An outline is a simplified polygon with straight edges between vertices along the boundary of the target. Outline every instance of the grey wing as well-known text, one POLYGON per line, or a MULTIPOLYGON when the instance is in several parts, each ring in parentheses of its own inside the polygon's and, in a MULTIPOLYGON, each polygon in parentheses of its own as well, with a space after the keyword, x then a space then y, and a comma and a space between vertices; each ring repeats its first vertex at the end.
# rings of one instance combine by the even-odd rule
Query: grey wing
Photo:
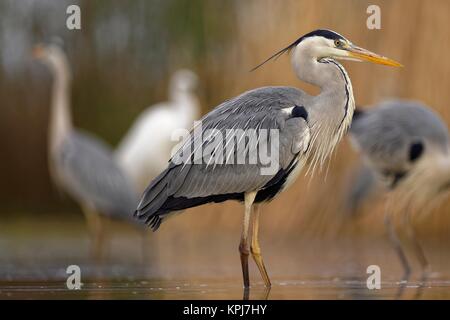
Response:
POLYGON ((204 117, 201 122, 201 134, 196 135, 195 130, 191 133, 191 138, 174 157, 185 160, 186 155, 191 156, 189 164, 183 163, 180 169, 183 184, 174 183, 173 191, 175 196, 194 197, 202 197, 214 194, 236 193, 261 189, 280 169, 287 169, 298 153, 307 148, 309 141, 309 128, 304 118, 292 118, 288 111, 300 102, 302 93, 296 89, 283 87, 268 87, 250 91, 222 104, 204 117), (254 156, 262 150, 270 152, 272 148, 277 151, 267 158, 265 164, 260 157, 252 162, 246 158, 244 164, 239 164, 239 157, 246 153, 254 156), (276 171, 268 170, 270 160, 276 163, 276 171), (212 149, 214 156, 209 158, 203 157, 212 149), (224 151, 216 157, 215 151, 219 152, 224 151), (209 145, 215 145, 217 148, 209 148, 209 145), (223 144, 217 143, 216 137, 223 144), (202 153, 194 151, 203 149, 202 153), (232 147, 234 142, 236 147, 232 147))
POLYGON ((412 138, 403 132, 402 128, 390 118, 386 118, 383 114, 369 111, 367 115, 362 115, 353 122, 350 130, 352 138, 357 147, 368 160, 379 170, 405 170, 407 165, 407 157, 409 142, 412 138))
POLYGON ((352 123, 351 132, 354 140, 363 153, 378 169, 382 168, 388 170, 407 170, 410 165, 410 156, 411 146, 418 143, 424 145, 431 143, 446 152, 448 147, 448 136, 447 127, 440 118, 427 107, 419 103, 411 101, 393 100, 383 103, 370 110, 364 112, 352 123))
POLYGON ((394 122, 409 136, 426 140, 431 142, 438 146, 446 149, 448 146, 448 130, 447 126, 440 116, 430 108, 420 102, 405 100, 391 100, 380 104, 377 108, 379 114, 385 118, 389 118, 391 122, 394 122))
MULTIPOLYGON (((299 153, 306 151, 309 141, 309 128, 303 118, 289 118, 281 110, 269 112, 255 112, 246 116, 229 116, 226 121, 213 124, 214 130, 211 140, 203 144, 203 153, 193 157, 193 163, 180 165, 180 177, 184 181, 178 185, 174 184, 173 189, 175 197, 204 197, 212 195, 232 193, 242 193, 248 191, 256 191, 262 188, 276 175, 279 170, 286 170, 299 153), (233 127, 238 128, 235 134, 225 131, 233 127), (204 157, 205 153, 209 156, 208 149, 213 151, 213 157, 204 157), (217 144, 216 136, 223 142, 217 144), (217 155, 216 150, 222 154, 217 155), (264 159, 259 156, 264 155, 264 159)), ((193 139, 182 149, 190 154, 195 147, 197 139, 193 139)), ((204 131, 208 136, 208 122, 204 131)))
POLYGON ((280 171, 287 171, 293 166, 302 164, 303 156, 309 146, 310 130, 305 119, 301 117, 292 117, 291 111, 294 106, 302 104, 303 93, 293 88, 277 87, 269 87, 250 91, 224 103, 208 114, 201 120, 201 135, 197 134, 195 128, 183 146, 172 158, 168 169, 152 182, 145 192, 138 207, 137 215, 151 223, 153 228, 157 228, 161 221, 161 216, 171 211, 202 204, 211 201, 219 202, 229 199, 242 199, 242 193, 256 191, 269 187, 280 171), (270 150, 265 163, 259 156, 254 164, 248 160, 243 164, 236 164, 244 149, 250 155, 255 155, 261 148, 270 150), (223 151, 222 156, 223 162, 217 161, 215 148, 209 148, 210 143, 217 146, 214 141, 218 136, 223 143, 219 147, 217 152, 223 151), (239 132, 234 136, 236 143, 235 148, 226 148, 231 142, 230 128, 239 132), (256 147, 246 135, 256 134, 258 142, 256 147), (195 152, 201 147, 203 153, 195 152), (203 157, 212 154, 213 158, 203 157))
POLYGON ((78 200, 86 205, 91 206, 102 213, 115 218, 128 219, 132 219, 134 209, 137 203, 137 195, 129 180, 113 159, 112 153, 108 147, 95 138, 79 132, 73 132, 62 146, 61 152, 58 158, 58 165, 60 169, 64 185, 68 192, 78 200))

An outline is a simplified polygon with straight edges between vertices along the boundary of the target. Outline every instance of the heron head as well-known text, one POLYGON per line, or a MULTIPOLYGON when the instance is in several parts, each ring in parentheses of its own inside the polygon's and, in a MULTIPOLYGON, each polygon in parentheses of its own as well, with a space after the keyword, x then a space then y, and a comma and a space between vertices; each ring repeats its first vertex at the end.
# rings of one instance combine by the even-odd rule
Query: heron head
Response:
POLYGON ((358 61, 366 61, 374 63, 397 67, 401 67, 401 64, 391 59, 377 54, 365 49, 358 47, 341 35, 333 31, 324 29, 319 29, 304 35, 285 48, 281 50, 265 61, 253 69, 254 70, 270 60, 292 50, 295 50, 295 54, 293 59, 298 59, 308 57, 318 60, 325 58, 330 58, 334 59, 358 61))
POLYGON ((357 61, 366 61, 379 64, 396 67, 401 67, 401 64, 393 60, 357 46, 344 37, 332 31, 326 30, 319 30, 314 32, 304 40, 304 46, 309 44, 318 59, 330 57, 328 58, 357 61))
POLYGON ((198 76, 193 72, 189 70, 185 69, 182 69, 175 72, 172 77, 170 85, 172 91, 179 92, 190 92, 195 91, 198 85, 198 76))
POLYGON ((67 60, 65 55, 63 51, 59 45, 53 44, 47 44, 39 43, 34 46, 32 51, 32 55, 34 59, 36 59, 41 62, 48 66, 51 70, 56 71, 63 70, 67 70, 67 60))

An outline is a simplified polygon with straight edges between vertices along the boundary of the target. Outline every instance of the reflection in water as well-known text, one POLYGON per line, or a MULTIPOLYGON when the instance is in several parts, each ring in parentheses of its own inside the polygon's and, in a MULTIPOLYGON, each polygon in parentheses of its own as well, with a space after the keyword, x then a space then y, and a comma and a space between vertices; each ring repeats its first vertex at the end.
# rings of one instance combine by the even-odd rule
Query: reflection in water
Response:
MULTIPOLYGON (((65 286, 65 282, 0 282, 0 298, 5 299, 18 299, 22 298, 33 299, 182 299, 242 299, 243 288, 238 281, 223 281, 218 279, 205 281, 195 280, 126 280, 106 280, 91 282, 85 282, 81 290, 68 290, 65 286)), ((250 289, 248 298, 252 300, 305 299, 396 299, 399 283, 383 282, 381 290, 368 290, 364 281, 323 279, 308 279, 306 280, 292 280, 274 281, 271 291, 264 288, 261 284, 250 289)), ((411 282, 405 285, 401 299, 411 299, 415 298, 428 299, 450 299, 449 290, 450 281, 433 281, 423 286, 419 283, 411 282)))

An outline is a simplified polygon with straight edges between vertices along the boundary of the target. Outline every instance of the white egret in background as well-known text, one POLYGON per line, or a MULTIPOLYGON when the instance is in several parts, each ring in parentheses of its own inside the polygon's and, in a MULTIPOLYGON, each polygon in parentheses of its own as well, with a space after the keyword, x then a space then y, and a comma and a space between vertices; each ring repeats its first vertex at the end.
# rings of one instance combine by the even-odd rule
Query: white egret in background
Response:
POLYGON ((116 150, 116 156, 119 163, 132 179, 137 187, 143 191, 148 182, 155 177, 166 167, 171 155, 171 150, 179 141, 175 140, 172 136, 177 130, 182 129, 188 130, 193 126, 193 122, 200 116, 200 108, 198 99, 195 93, 198 83, 198 78, 196 74, 189 70, 182 69, 175 72, 170 81, 169 90, 169 100, 149 107, 140 115, 121 142, 116 150))

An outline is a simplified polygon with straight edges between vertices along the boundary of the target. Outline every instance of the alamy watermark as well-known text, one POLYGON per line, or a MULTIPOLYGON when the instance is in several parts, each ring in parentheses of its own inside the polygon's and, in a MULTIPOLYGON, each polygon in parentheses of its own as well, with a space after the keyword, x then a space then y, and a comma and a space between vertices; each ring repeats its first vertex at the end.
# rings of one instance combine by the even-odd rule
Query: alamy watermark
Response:
POLYGON ((367 268, 366 273, 371 275, 367 278, 366 284, 368 289, 371 290, 377 289, 381 289, 381 268, 377 265, 369 265, 367 268))
POLYGON ((77 265, 71 265, 67 267, 66 272, 69 275, 66 281, 66 285, 69 290, 80 290, 82 285, 83 285, 81 281, 81 270, 79 266, 77 265))
POLYGON ((177 165, 196 164, 206 164, 206 168, 224 165, 254 165, 258 167, 261 175, 273 175, 277 173, 279 169, 280 140, 278 129, 266 129, 262 128, 256 129, 251 128, 247 129, 241 129, 233 128, 225 129, 211 128, 203 129, 201 121, 196 121, 192 133, 185 129, 179 129, 174 131, 172 135, 173 142, 183 140, 172 149, 172 162, 177 165))
POLYGON ((369 5, 367 8, 366 13, 369 14, 369 15, 366 21, 366 25, 369 30, 372 30, 377 29, 377 30, 381 29, 381 10, 379 6, 377 5, 369 5))
POLYGON ((68 14, 68 16, 66 20, 66 27, 70 30, 80 30, 81 28, 81 10, 79 6, 77 5, 69 5, 66 10, 66 14, 68 14))

